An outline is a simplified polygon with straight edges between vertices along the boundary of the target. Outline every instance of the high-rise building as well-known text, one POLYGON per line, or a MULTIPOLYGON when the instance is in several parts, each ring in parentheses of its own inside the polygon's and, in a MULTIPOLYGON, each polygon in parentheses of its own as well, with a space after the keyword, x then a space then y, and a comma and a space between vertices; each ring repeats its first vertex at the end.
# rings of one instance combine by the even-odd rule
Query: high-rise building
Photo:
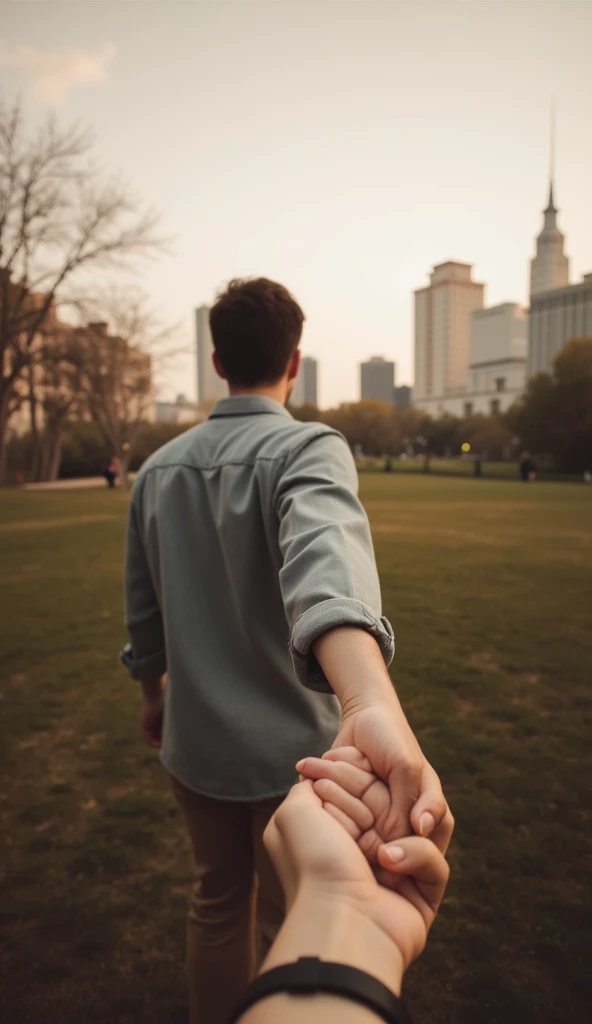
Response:
POLYGON ((557 226, 557 217, 558 211, 554 204, 553 187, 553 182, 551 178, 548 204, 544 212, 544 223, 543 228, 536 240, 536 256, 531 260, 530 295, 537 295, 547 291, 565 287, 569 284, 569 259, 564 253, 564 236, 557 226))
POLYGON ((305 356, 301 360, 299 371, 294 384, 290 399, 290 404, 297 407, 305 404, 318 405, 318 365, 317 360, 311 357, 305 356))
POLYGON ((549 195, 548 204, 544 211, 544 222, 542 230, 536 240, 536 256, 531 260, 530 295, 536 295, 552 290, 569 286, 569 261, 564 252, 564 237, 557 225, 557 209, 554 202, 554 163, 555 141, 555 122, 554 109, 551 116, 550 146, 549 195))
POLYGON ((564 252, 564 236, 557 226, 557 209, 554 202, 553 148, 554 142, 552 129, 551 146, 551 163, 549 201, 544 213, 544 226, 537 239, 535 256, 531 263, 529 335, 527 372, 529 376, 551 371, 554 358, 568 340, 574 337, 592 335, 592 273, 588 273, 580 283, 569 285, 569 261, 564 252))
POLYGON ((228 395, 228 388, 226 382, 219 377, 213 365, 212 359, 214 348, 209 323, 209 307, 204 305, 196 308, 196 335, 197 357, 197 390, 199 406, 207 406, 228 395))
POLYGON ((529 321, 528 376, 551 371, 554 357, 563 347, 568 340, 577 337, 592 337, 592 273, 587 273, 581 282, 532 295, 529 321))
POLYGON ((411 408, 413 403, 412 396, 412 388, 407 385, 400 385, 402 386, 394 387, 393 393, 395 406, 400 409, 407 409, 411 408))
POLYGON ((394 397, 395 375, 395 363, 387 360, 381 356, 375 356, 360 365, 360 392, 362 400, 369 399, 377 401, 393 403, 394 397))
POLYGON ((449 261, 435 266, 430 276, 430 285, 415 291, 415 371, 414 404, 420 408, 426 408, 426 401, 442 398, 467 386, 469 361, 471 312, 484 306, 484 285, 472 280, 472 264, 449 261))

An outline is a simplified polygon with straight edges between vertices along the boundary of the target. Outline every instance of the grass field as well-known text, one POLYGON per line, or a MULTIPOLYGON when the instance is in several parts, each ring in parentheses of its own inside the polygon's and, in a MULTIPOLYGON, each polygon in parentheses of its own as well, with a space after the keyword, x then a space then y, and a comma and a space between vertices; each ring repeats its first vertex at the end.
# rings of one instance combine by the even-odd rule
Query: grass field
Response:
MULTIPOLYGON (((440 773, 458 823, 451 855, 453 879, 426 956, 408 974, 407 993, 417 1024, 548 1024, 589 1022, 590 990, 585 988, 586 939, 589 934, 590 849, 585 837, 590 818, 589 723, 592 640, 592 487, 369 474, 362 476, 362 494, 372 522, 387 614, 395 626, 399 647, 392 674, 424 749, 440 773)), ((4 491, 0 495, 0 576, 3 636, 0 751, 3 779, 0 830, 3 871, 0 896, 3 966, 2 1016, 7 1022, 64 1024, 185 1021, 182 955, 186 888, 190 877, 189 849, 161 767, 137 735, 137 691, 116 662, 122 638, 120 573, 125 502, 119 493, 28 494, 4 491)))

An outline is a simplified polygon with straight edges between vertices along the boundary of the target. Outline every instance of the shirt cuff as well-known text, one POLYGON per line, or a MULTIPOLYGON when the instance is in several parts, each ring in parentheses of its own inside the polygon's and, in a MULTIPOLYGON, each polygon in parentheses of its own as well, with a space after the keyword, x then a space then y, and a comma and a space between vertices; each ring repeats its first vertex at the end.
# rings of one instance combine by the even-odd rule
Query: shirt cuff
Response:
POLYGON ((166 654, 164 650, 146 656, 142 658, 134 658, 133 651, 131 645, 127 644, 120 653, 120 662, 126 667, 133 678, 139 681, 157 679, 161 677, 165 674, 167 666, 166 659, 166 654))
POLYGON ((334 693, 320 665, 310 649, 317 638, 330 629, 341 626, 351 626, 364 629, 376 639, 387 667, 393 659, 395 648, 394 634, 390 622, 384 617, 377 617, 370 608, 357 600, 345 598, 332 598, 315 605, 303 613, 295 622, 290 642, 290 652, 295 673, 298 680, 309 689, 324 693, 334 693))

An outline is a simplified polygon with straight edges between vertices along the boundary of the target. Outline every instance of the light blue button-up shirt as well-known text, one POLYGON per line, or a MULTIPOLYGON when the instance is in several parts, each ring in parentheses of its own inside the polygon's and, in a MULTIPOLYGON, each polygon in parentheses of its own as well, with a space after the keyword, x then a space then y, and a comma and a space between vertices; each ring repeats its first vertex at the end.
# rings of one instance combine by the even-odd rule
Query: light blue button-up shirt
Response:
POLYGON ((189 788, 217 799, 256 800, 284 794, 295 781, 294 765, 302 756, 321 754, 331 746, 340 725, 340 707, 310 649, 316 638, 333 626, 350 625, 367 629, 376 639, 388 664, 394 650, 391 626, 381 615, 380 591, 368 520, 357 496, 357 473, 350 450, 342 435, 322 424, 296 422, 282 405, 266 397, 240 396, 220 400, 207 421, 167 443, 143 464, 135 484, 130 505, 125 566, 126 623, 132 649, 126 661, 134 678, 152 678, 168 672, 161 758, 167 769, 189 788))

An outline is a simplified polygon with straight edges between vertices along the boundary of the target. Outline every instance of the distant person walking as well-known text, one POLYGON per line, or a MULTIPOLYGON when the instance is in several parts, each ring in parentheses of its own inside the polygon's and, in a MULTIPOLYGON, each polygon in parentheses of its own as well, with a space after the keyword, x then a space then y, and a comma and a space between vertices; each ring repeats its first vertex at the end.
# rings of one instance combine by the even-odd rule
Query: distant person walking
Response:
POLYGON ((536 478, 537 467, 529 452, 524 452, 521 457, 520 462, 520 477, 523 482, 533 482, 536 478))
POLYGON ((342 434, 318 422, 296 422, 285 408, 300 365, 299 343, 305 315, 288 290, 267 279, 232 281, 210 310, 215 370, 229 385, 230 396, 218 402, 207 421, 169 442, 144 463, 135 482, 129 513, 125 569, 126 622, 130 641, 121 658, 142 688, 141 728, 148 744, 159 749, 191 837, 196 874, 189 915, 187 943, 192 1024, 224 1024, 255 970, 253 941, 256 915, 260 938, 259 961, 274 939, 284 916, 284 896, 263 840, 265 826, 296 779, 296 764, 303 756, 324 754, 332 744, 356 747, 387 785, 391 807, 385 818, 386 842, 410 833, 431 835, 448 812, 438 777, 425 759, 403 713, 386 668, 393 654, 393 632, 381 611, 380 589, 368 520, 357 495, 358 478, 352 454, 342 434))
POLYGON ((110 489, 114 488, 118 473, 118 466, 116 458, 111 458, 111 459, 105 468, 103 472, 108 488, 110 489))

